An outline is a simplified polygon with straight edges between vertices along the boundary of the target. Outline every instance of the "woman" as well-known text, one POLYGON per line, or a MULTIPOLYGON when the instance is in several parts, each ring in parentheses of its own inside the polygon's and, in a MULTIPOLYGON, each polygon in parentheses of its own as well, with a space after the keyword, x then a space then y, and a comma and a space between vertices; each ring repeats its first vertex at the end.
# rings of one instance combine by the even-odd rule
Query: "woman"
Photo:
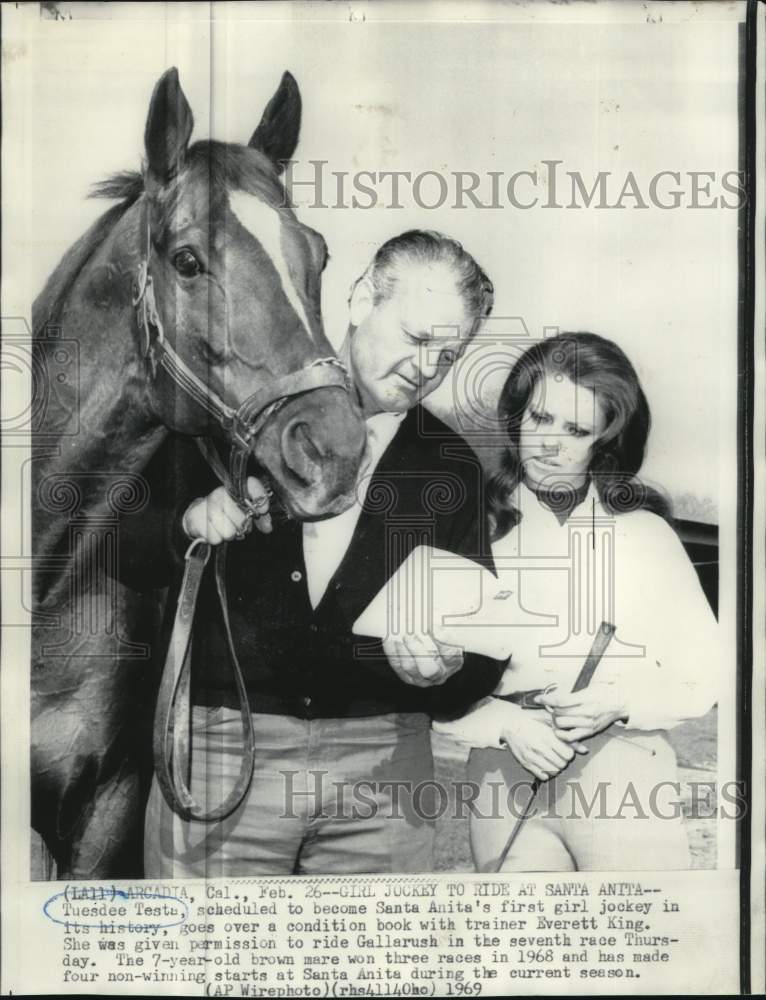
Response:
POLYGON ((515 364, 500 395, 499 414, 509 436, 501 471, 489 484, 495 564, 509 598, 508 619, 516 626, 512 654, 498 690, 461 719, 434 728, 472 745, 467 775, 480 789, 471 814, 471 846, 478 871, 495 871, 533 779, 542 782, 529 817, 523 822, 502 867, 507 871, 688 869, 689 852, 680 812, 675 755, 664 733, 682 721, 705 714, 717 700, 717 624, 681 542, 668 522, 668 503, 638 479, 650 425, 649 407, 632 364, 616 344, 590 333, 563 334, 532 346, 515 364), (617 629, 587 688, 571 692, 602 621, 617 629))

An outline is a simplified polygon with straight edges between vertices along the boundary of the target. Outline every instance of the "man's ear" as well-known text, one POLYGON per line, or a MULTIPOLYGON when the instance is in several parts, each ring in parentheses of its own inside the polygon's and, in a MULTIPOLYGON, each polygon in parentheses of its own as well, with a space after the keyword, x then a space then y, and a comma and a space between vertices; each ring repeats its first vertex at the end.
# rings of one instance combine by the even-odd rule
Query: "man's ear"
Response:
POLYGON ((374 289, 370 278, 365 275, 357 281, 352 291, 349 306, 349 318, 351 326, 358 327, 367 317, 374 307, 374 289))

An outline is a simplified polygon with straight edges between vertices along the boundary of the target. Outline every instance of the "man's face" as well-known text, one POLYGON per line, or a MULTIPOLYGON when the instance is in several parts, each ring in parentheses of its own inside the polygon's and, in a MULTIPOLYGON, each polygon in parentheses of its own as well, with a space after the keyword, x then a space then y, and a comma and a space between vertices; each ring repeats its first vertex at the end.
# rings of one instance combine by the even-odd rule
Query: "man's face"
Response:
POLYGON ((377 305, 373 304, 372 289, 366 278, 356 286, 351 303, 351 324, 356 327, 351 337, 349 357, 352 375, 361 396, 365 415, 381 412, 402 412, 409 409, 437 388, 464 349, 473 330, 474 320, 467 313, 450 268, 444 265, 432 265, 405 262, 400 263, 398 277, 391 295, 377 305))

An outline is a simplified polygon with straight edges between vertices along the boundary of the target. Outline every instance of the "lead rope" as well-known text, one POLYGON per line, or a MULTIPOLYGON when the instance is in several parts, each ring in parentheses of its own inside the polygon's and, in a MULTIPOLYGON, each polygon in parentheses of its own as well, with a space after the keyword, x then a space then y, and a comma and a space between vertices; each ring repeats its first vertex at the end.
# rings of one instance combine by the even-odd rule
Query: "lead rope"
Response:
POLYGON ((255 765, 255 739, 250 704, 241 667, 234 646, 228 611, 225 580, 226 564, 226 545, 218 546, 215 558, 216 587, 239 701, 242 732, 242 751, 238 776, 232 789, 219 805, 210 810, 197 803, 190 789, 190 725, 191 719, 190 674, 191 629, 202 577, 210 556, 211 545, 199 539, 191 543, 185 557, 185 568, 171 638, 159 691, 155 719, 153 745, 158 783, 169 806, 183 818, 207 822, 221 821, 233 813, 245 799, 251 783, 255 765))
MULTIPOLYGON (((170 808, 184 819, 213 822, 225 819, 241 805, 249 789, 255 765, 255 742, 250 702, 234 644, 229 618, 226 585, 226 542, 218 547, 215 559, 216 588, 238 697, 242 732, 242 747, 239 774, 231 791, 218 807, 208 811, 196 801, 191 791, 191 636, 195 609, 204 571, 211 555, 211 546, 199 538, 191 543, 185 555, 185 565, 171 638, 166 657, 155 714, 153 746, 156 772, 162 793, 170 808)), ((208 464, 227 490, 232 491, 226 468, 211 440, 196 438, 196 443, 208 464)))
MULTIPOLYGON (((213 547, 199 538, 190 544, 185 555, 185 567, 169 646, 165 661, 155 715, 153 746, 156 771, 161 790, 170 808, 182 818, 212 823, 225 819, 241 805, 248 793, 255 767, 255 739, 250 700, 236 651, 229 617, 226 578, 227 542, 218 546, 215 557, 215 582, 237 694, 242 732, 242 746, 238 777, 232 789, 220 805, 209 811, 196 801, 191 790, 191 636, 195 609, 204 572, 213 547)), ((231 484, 226 468, 210 439, 197 438, 196 442, 204 458, 230 494, 231 484)))

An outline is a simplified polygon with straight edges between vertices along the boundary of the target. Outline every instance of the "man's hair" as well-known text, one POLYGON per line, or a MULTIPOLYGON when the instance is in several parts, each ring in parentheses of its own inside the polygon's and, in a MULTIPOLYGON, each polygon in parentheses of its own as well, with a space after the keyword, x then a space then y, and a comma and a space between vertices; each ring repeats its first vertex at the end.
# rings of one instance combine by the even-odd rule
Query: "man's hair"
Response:
POLYGON ((373 287, 375 306, 389 298, 394 290, 398 276, 398 265, 405 261, 427 264, 445 264, 450 267, 455 278, 457 288, 467 309, 477 322, 490 314, 493 306, 494 291, 492 283, 480 266, 458 241, 432 230, 409 230, 387 241, 378 250, 363 276, 369 279, 373 287))

